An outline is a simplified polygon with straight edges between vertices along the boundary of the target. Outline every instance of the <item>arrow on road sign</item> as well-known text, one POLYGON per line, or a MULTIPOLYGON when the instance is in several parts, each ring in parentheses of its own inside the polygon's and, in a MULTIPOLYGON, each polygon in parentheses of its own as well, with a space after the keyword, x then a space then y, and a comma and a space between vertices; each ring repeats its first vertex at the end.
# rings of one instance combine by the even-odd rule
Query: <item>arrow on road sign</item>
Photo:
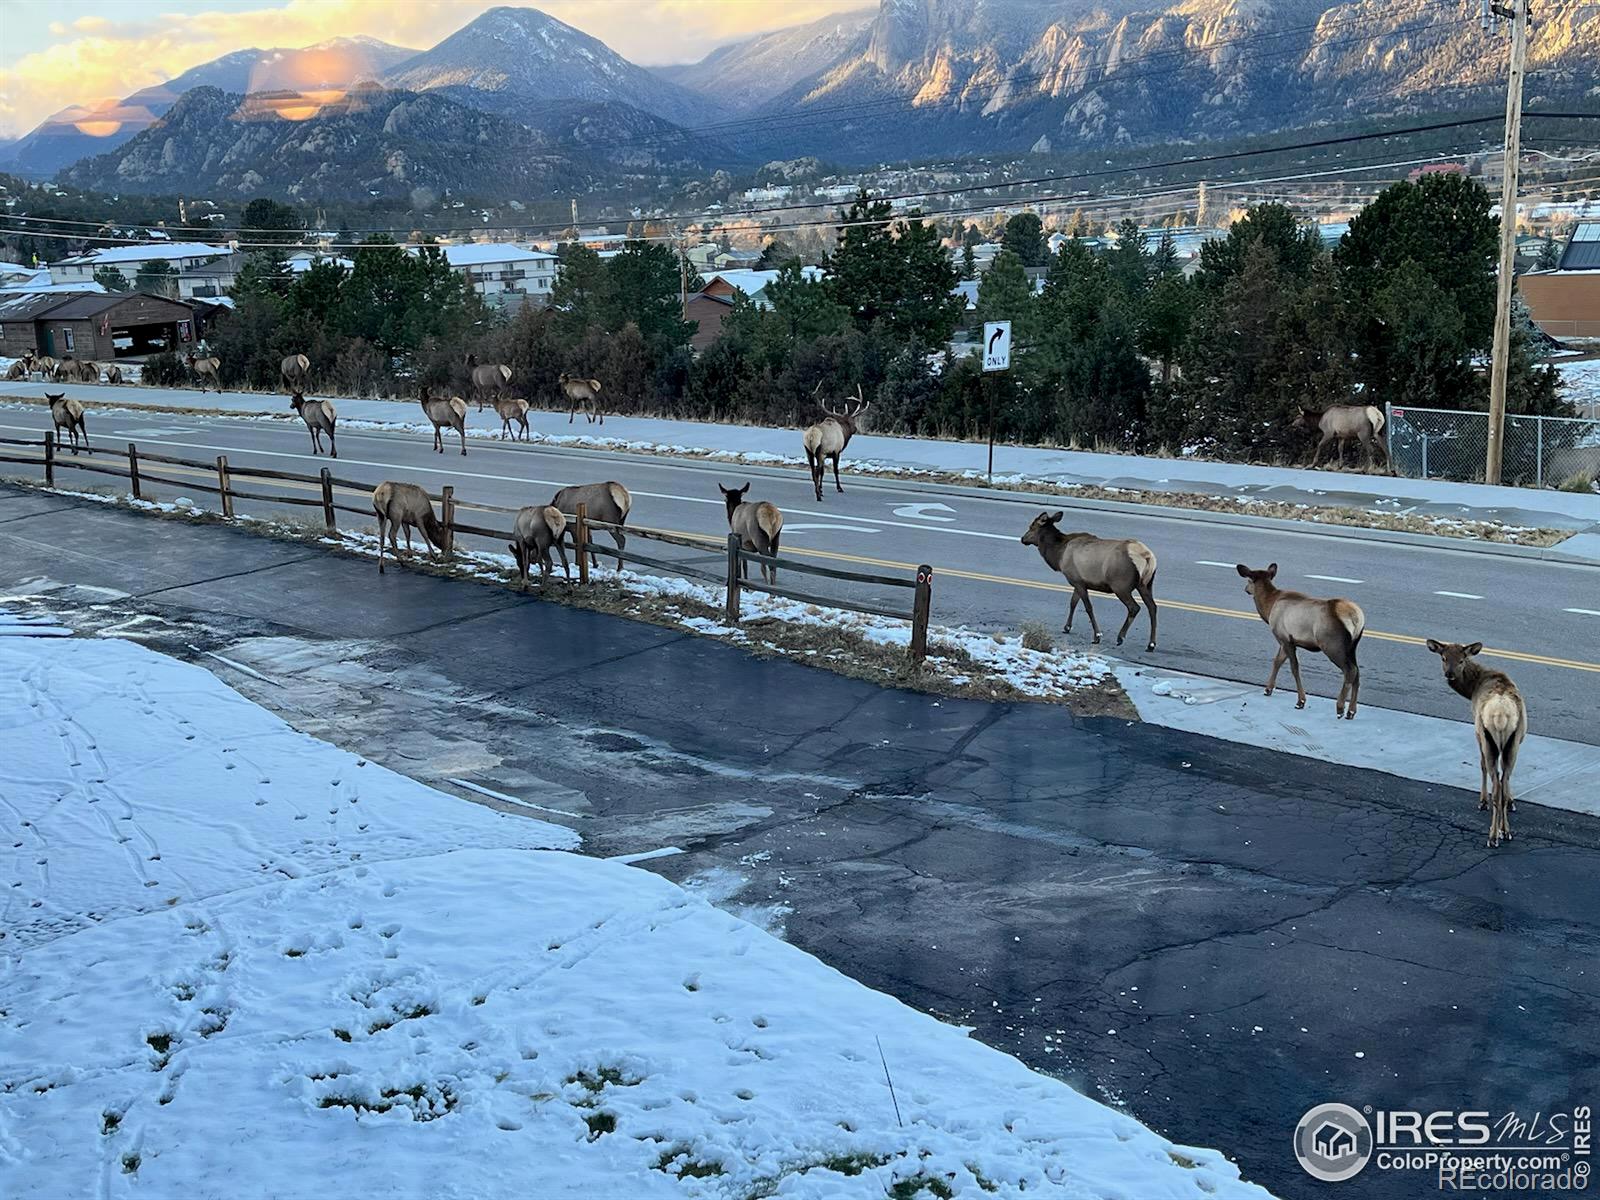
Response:
POLYGON ((1005 371, 1009 369, 1011 355, 1012 327, 1010 321, 985 322, 984 329, 984 349, 982 367, 983 372, 1005 371))
POLYGON ((954 517, 932 515, 933 510, 951 513, 957 511, 944 504, 935 502, 907 504, 893 507, 893 511, 896 516, 908 518, 934 521, 947 523, 953 521, 954 517))

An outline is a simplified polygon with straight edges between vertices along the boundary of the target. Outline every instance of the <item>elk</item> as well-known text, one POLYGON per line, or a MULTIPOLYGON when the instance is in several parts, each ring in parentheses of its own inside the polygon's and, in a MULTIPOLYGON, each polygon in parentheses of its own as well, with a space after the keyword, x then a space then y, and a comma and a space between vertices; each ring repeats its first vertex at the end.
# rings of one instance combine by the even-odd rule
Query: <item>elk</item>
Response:
POLYGON ((503 364, 479 364, 474 354, 468 354, 466 361, 478 411, 482 412, 488 400, 500 400, 512 377, 512 368, 503 364))
POLYGON ((187 363, 198 379, 202 393, 206 392, 208 383, 220 393, 221 389, 219 376, 220 358, 213 356, 199 359, 191 350, 187 356, 187 363))
POLYGON ((29 368, 26 359, 18 359, 13 361, 7 369, 5 376, 6 381, 15 381, 25 379, 29 373, 29 368))
MULTIPOLYGON (((631 495, 623 484, 613 481, 561 488, 549 503, 564 514, 574 514, 579 503, 586 505, 586 518, 619 526, 625 525, 631 506, 631 495)), ((610 530, 619 552, 625 550, 626 539, 624 531, 620 528, 610 530)), ((598 566, 592 531, 588 531, 588 542, 592 564, 598 566)), ((617 556, 618 570, 624 568, 620 552, 617 556)))
POLYGON ((604 424, 604 413, 599 400, 602 386, 599 380, 577 377, 563 373, 559 377, 559 383, 569 403, 569 424, 573 423, 577 412, 581 409, 587 409, 586 415, 588 423, 595 423, 597 416, 600 426, 604 424))
POLYGON ((510 438, 516 441, 516 433, 511 429, 513 421, 519 423, 523 440, 530 440, 529 424, 527 415, 530 406, 528 400, 518 397, 508 397, 496 401, 495 409, 502 421, 502 439, 510 438))
POLYGON ((1388 464, 1387 450, 1379 436, 1385 424, 1384 412, 1376 406, 1337 405, 1321 410, 1298 409, 1295 424, 1300 427, 1320 431, 1321 438, 1313 452, 1310 465, 1315 467, 1324 447, 1335 441, 1338 466, 1343 470, 1345 445, 1348 441, 1358 440, 1364 449, 1368 468, 1372 466, 1375 448, 1388 464))
POLYGON ((106 371, 106 383, 113 385, 119 385, 123 383, 124 379, 123 373, 120 366, 114 363, 107 366, 106 371))
POLYGON ((421 407, 434 427, 434 449, 443 454, 442 431, 446 427, 456 430, 460 438, 462 455, 466 456, 465 431, 466 403, 459 397, 433 399, 425 385, 421 390, 419 398, 421 407))
POLYGON ((50 377, 56 382, 71 382, 79 380, 76 360, 68 358, 56 362, 50 377))
POLYGON ((431 556, 435 550, 448 555, 451 540, 448 530, 435 516, 430 497, 423 488, 409 483, 384 481, 373 492, 373 507, 378 520, 379 562, 380 575, 384 573, 383 546, 386 532, 395 557, 400 557, 396 530, 405 529, 407 553, 412 551, 411 531, 414 527, 423 535, 431 556))
POLYGON ((53 379, 56 368, 56 360, 49 356, 40 356, 33 359, 31 363, 30 371, 39 371, 41 382, 53 379))
POLYGON ((85 411, 81 402, 74 398, 67 398, 64 393, 45 393, 45 398, 49 404, 53 423, 53 429, 57 452, 61 447, 61 436, 63 428, 69 432, 71 450, 75 455, 79 451, 78 440, 81 433, 85 450, 90 450, 85 421, 85 411))
POLYGON ((1057 528, 1065 513, 1059 510, 1053 514, 1040 512, 1020 539, 1023 544, 1036 546, 1047 565, 1065 577, 1073 589, 1063 632, 1070 632, 1076 608, 1080 600, 1090 619, 1094 643, 1100 643, 1101 635, 1089 598, 1089 590, 1114 593, 1125 605, 1127 614, 1115 641, 1122 646, 1126 633, 1141 610, 1133 596, 1136 591, 1149 610, 1150 633, 1146 650, 1153 651, 1156 646, 1158 607, 1152 590, 1157 567, 1156 555, 1143 543, 1132 539, 1103 539, 1085 532, 1063 533, 1057 528))
POLYGON ((1289 661, 1298 693, 1297 709, 1305 708, 1306 694, 1299 668, 1297 649, 1320 651, 1344 674, 1336 703, 1336 715, 1351 720, 1356 714, 1360 677, 1356 652, 1365 627, 1364 613, 1354 602, 1344 598, 1320 599, 1277 588, 1274 582, 1278 564, 1272 563, 1264 570, 1254 570, 1242 564, 1236 564, 1237 573, 1246 581, 1245 590, 1253 599, 1259 615, 1269 627, 1280 645, 1264 693, 1271 696, 1283 661, 1289 661))
POLYGON ((512 542, 508 545, 516 559, 522 587, 527 589, 530 563, 536 557, 540 566, 542 584, 553 569, 550 552, 553 546, 560 556, 565 576, 570 580, 571 572, 562 538, 567 524, 566 518, 557 506, 548 505, 522 507, 515 517, 512 542))
POLYGON ((337 459, 335 432, 336 411, 332 401, 325 399, 306 400, 301 392, 295 390, 290 397, 290 407, 301 416, 307 427, 313 444, 313 455, 322 453, 321 439, 323 434, 327 434, 330 457, 337 459))
POLYGON ((99 384, 102 370, 97 362, 89 360, 82 360, 77 365, 77 377, 80 382, 99 384))
POLYGON ((1487 848, 1495 848, 1501 840, 1511 840, 1508 813, 1516 808, 1511 791, 1511 777, 1527 728, 1526 704, 1519 690, 1506 673, 1484 667, 1473 659, 1484 649, 1481 641, 1466 645, 1426 640, 1427 649, 1440 656, 1446 681, 1452 689, 1470 701, 1480 756, 1481 777, 1479 810, 1491 810, 1487 848))
POLYGON ((861 389, 858 384, 853 408, 848 406, 844 411, 835 411, 822 404, 825 419, 803 430, 803 443, 817 501, 821 502, 825 462, 831 459, 837 492, 843 493, 839 477, 839 458, 858 429, 858 423, 870 405, 862 397, 861 389))
POLYGON ((308 384, 311 364, 309 358, 303 354, 293 354, 284 357, 280 364, 280 374, 286 391, 295 394, 302 394, 308 384))
MULTIPOLYGON (((782 512, 768 501, 748 502, 744 499, 751 486, 748 481, 741 489, 729 489, 718 485, 725 501, 730 532, 739 536, 742 548, 767 558, 776 558, 783 524, 782 512)), ((763 561, 761 565, 762 579, 774 583, 777 579, 777 564, 763 561)), ((748 562, 740 558, 740 578, 748 578, 748 562)))

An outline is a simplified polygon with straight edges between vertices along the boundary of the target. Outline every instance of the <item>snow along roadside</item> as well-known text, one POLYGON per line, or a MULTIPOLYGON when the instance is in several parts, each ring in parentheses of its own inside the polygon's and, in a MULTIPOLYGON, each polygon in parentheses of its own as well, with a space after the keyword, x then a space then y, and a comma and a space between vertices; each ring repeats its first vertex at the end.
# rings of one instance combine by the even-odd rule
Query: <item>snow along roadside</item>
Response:
POLYGON ((1134 1121, 879 993, 641 869, 535 848, 573 843, 566 831, 450 798, 294 731, 202 670, 123 641, 35 637, 13 622, 0 640, 0 695, 8 696, 12 755, 0 767, 0 789, 16 816, 0 960, 0 1193, 8 1197, 167 1195, 624 1196, 846 1196, 895 1194, 1179 1198, 1267 1197, 1215 1151, 1175 1146, 1134 1121))

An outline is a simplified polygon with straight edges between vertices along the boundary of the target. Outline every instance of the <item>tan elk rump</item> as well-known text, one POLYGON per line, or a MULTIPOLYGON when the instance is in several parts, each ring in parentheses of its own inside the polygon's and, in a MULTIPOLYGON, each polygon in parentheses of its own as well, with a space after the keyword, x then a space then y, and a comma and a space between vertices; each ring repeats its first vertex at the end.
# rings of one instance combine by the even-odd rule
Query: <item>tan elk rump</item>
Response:
POLYGON ((1158 608, 1152 588, 1158 565, 1155 554, 1143 543, 1133 539, 1103 539, 1086 532, 1063 533, 1057 528, 1065 513, 1059 510, 1053 514, 1040 512, 1020 539, 1023 544, 1036 546, 1047 565, 1065 577, 1073 590, 1063 631, 1069 633, 1078 603, 1082 603, 1090 619, 1094 643, 1100 643, 1101 635, 1089 598, 1090 590, 1113 594, 1125 604, 1126 616, 1115 642, 1120 646, 1140 609, 1133 595, 1139 594, 1149 611, 1150 634, 1146 650, 1156 649, 1158 608))
MULTIPOLYGON (((724 498, 730 531, 739 537, 741 548, 767 558, 777 558, 784 518, 777 506, 767 501, 749 502, 744 499, 751 485, 748 481, 741 489, 729 489, 718 485, 724 498)), ((760 564, 763 579, 774 584, 777 580, 777 564, 764 561, 760 564)), ((748 578, 749 563, 741 557, 739 565, 741 578, 748 578)))
POLYGON ((286 390, 292 393, 302 394, 308 385, 311 365, 309 358, 303 354, 294 354, 283 357, 280 366, 280 374, 286 390))
POLYGON ((69 433, 71 450, 75 455, 79 450, 78 440, 81 433, 84 450, 91 450, 86 430, 84 406, 78 399, 66 397, 64 393, 45 393, 45 398, 50 406, 56 450, 60 451, 62 430, 69 433))
POLYGON ((1246 580, 1246 590, 1280 646, 1264 689, 1267 696, 1272 695, 1281 666, 1288 660, 1298 692, 1297 708, 1304 708, 1307 701, 1296 652, 1301 648, 1320 652, 1341 670, 1343 677, 1336 703, 1336 715, 1352 720, 1356 714, 1360 679, 1356 652, 1365 627, 1364 613, 1354 602, 1343 598, 1321 599, 1278 588, 1274 582, 1278 564, 1272 563, 1264 570, 1254 570, 1242 564, 1236 564, 1237 573, 1246 580))
POLYGON ((465 432, 466 404, 460 397, 432 398, 427 387, 422 387, 419 397, 419 401, 424 412, 434 427, 434 449, 443 454, 442 432, 446 427, 454 430, 460 435, 461 455, 466 456, 465 432))
POLYGON ((200 382, 200 389, 204 394, 208 384, 220 393, 221 389, 219 372, 220 366, 220 357, 197 358, 191 351, 187 358, 188 364, 200 382))
POLYGON ((1429 638, 1427 648, 1441 657, 1445 677, 1452 689, 1470 701, 1476 738, 1480 749, 1480 810, 1491 810, 1487 847, 1492 848, 1512 837, 1508 816, 1515 808, 1510 781, 1527 728, 1526 704, 1518 688, 1505 672, 1484 667, 1474 659, 1483 649, 1481 641, 1470 644, 1441 643, 1429 638))
POLYGON ((337 459, 335 433, 336 411, 332 401, 325 399, 307 399, 297 390, 290 397, 290 407, 301 416, 307 427, 313 444, 313 455, 322 453, 321 438, 325 434, 328 440, 330 457, 337 459))
POLYGON ((522 440, 531 440, 528 418, 529 402, 525 399, 518 397, 509 397, 498 400, 495 405, 496 414, 502 419, 502 439, 518 440, 512 428, 513 421, 520 426, 522 440))
POLYGON ((1345 444, 1350 441, 1358 441, 1364 450, 1368 469, 1372 466, 1374 449, 1380 454, 1387 465, 1388 459, 1386 447, 1380 435, 1386 422, 1383 411, 1375 406, 1336 405, 1323 410, 1299 409, 1295 425, 1319 431, 1321 437, 1312 455, 1310 466, 1315 466, 1324 448, 1331 442, 1336 443, 1338 466, 1343 469, 1345 444))
POLYGON ((588 423, 595 423, 597 416, 600 426, 604 424, 604 412, 599 399, 602 389, 601 381, 594 379, 580 378, 563 372, 559 377, 559 383, 569 403, 569 424, 573 423, 576 415, 580 409, 586 410, 588 423))
POLYGON ((113 385, 119 385, 123 383, 124 379, 122 368, 119 365, 111 364, 106 367, 106 383, 113 385))
POLYGON ((396 530, 405 529, 407 553, 412 551, 411 530, 416 529, 421 533, 430 552, 448 553, 451 541, 449 530, 435 517, 431 499, 423 488, 411 483, 384 481, 373 492, 373 508, 378 520, 379 562, 380 575, 385 573, 383 556, 385 533, 396 558, 399 554, 396 530))
MULTIPOLYGON (((585 504, 585 518, 619 526, 625 525, 631 506, 631 495, 626 487, 614 481, 562 487, 549 503, 569 518, 575 516, 578 504, 585 504)), ((624 531, 619 528, 609 531, 619 551, 625 550, 626 540, 624 531)), ((598 559, 594 552, 594 530, 586 532, 592 564, 598 566, 598 559)), ((623 560, 619 553, 617 557, 618 570, 623 569, 623 560)))
POLYGON ((840 411, 831 410, 823 403, 824 419, 804 430, 802 440, 817 500, 821 501, 825 464, 831 460, 837 492, 843 491, 839 476, 839 459, 858 429, 858 423, 870 405, 862 397, 861 390, 858 385, 853 406, 848 405, 840 411))
POLYGON ((56 360, 48 355, 32 358, 30 370, 39 372, 41 382, 53 379, 57 365, 56 360))
POLYGON ((475 355, 469 354, 467 360, 470 380, 478 411, 482 412, 487 402, 501 400, 512 378, 512 369, 506 364, 479 364, 475 355))
POLYGON ((5 376, 6 381, 15 381, 25 379, 29 373, 29 368, 24 359, 17 359, 12 362, 7 369, 5 376))
POLYGON ((522 587, 527 587, 531 561, 538 560, 542 584, 553 569, 550 552, 553 547, 559 554, 565 576, 570 580, 571 572, 562 538, 568 522, 559 508, 553 505, 522 507, 516 515, 513 530, 513 540, 508 546, 516 560, 522 587))

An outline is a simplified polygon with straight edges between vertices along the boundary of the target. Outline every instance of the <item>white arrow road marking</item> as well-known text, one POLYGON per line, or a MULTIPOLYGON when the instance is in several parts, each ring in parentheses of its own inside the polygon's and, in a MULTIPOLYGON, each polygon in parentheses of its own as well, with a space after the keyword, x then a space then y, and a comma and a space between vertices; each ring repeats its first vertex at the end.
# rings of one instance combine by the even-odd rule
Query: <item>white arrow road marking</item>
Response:
POLYGON ((1307 578, 1340 583, 1351 584, 1360 584, 1364 582, 1363 580, 1344 577, 1316 574, 1307 574, 1307 578))
POLYGON ((796 523, 798 524, 785 524, 782 528, 782 533, 787 533, 804 530, 818 530, 873 534, 881 532, 880 529, 826 524, 796 523))
POLYGON ((915 503, 892 506, 893 514, 899 517, 935 521, 946 523, 954 521, 954 517, 932 515, 935 511, 953 514, 956 510, 942 503, 933 503, 915 503))
POLYGON ((1196 565, 1204 565, 1228 569, 1233 569, 1236 564, 1209 560, 1196 560, 1196 565))
POLYGON ((1433 592, 1436 595, 1454 598, 1473 600, 1482 600, 1484 597, 1480 595, 1441 590, 1433 592))
POLYGON ((1600 616, 1600 611, 1590 609, 1574 607, 1563 609, 1564 612, 1583 615, 1600 616))

